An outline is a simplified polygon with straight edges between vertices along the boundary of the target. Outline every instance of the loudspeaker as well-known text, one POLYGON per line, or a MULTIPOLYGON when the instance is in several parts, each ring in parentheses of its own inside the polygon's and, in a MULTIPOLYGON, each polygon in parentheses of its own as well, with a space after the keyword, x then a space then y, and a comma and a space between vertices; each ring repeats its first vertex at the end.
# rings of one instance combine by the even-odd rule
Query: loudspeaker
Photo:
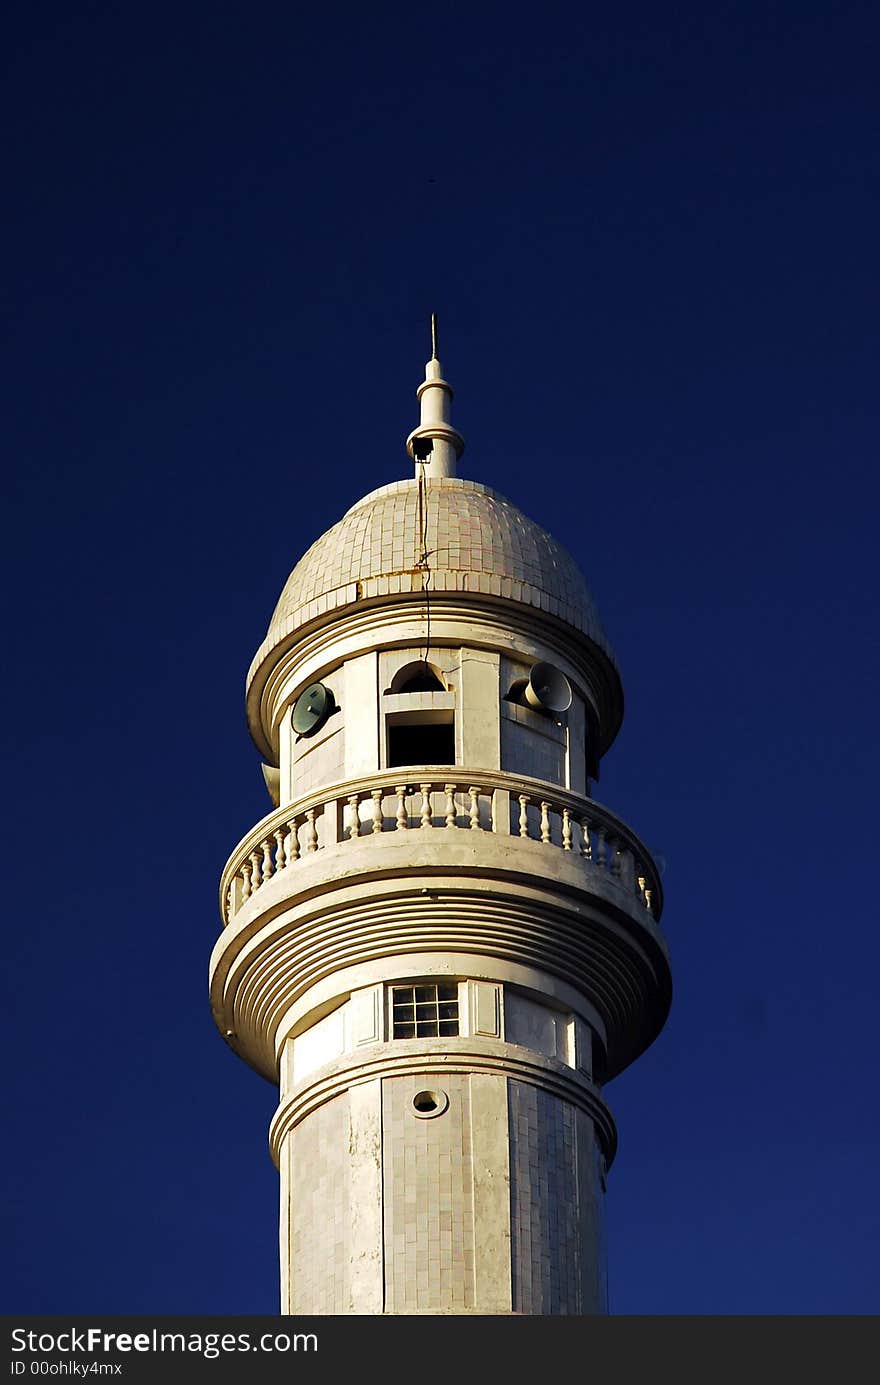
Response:
POLYGON ((548 662, 538 662, 531 668, 528 682, 525 689, 525 699, 532 707, 541 711, 559 713, 566 711, 572 704, 572 691, 568 678, 558 669, 548 662))
POLYGON ((263 763, 262 768, 263 776, 271 801, 276 808, 280 806, 280 768, 263 763))

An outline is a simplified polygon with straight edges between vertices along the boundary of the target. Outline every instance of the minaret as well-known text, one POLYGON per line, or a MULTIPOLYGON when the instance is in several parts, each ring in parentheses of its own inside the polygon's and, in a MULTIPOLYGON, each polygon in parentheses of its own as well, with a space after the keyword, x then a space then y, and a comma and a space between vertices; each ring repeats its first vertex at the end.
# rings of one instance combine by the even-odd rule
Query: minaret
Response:
POLYGON ((274 806, 232 852, 221 881, 222 932, 211 959, 211 998, 216 1022, 235 1052, 281 1088, 269 1144, 280 1174, 281 1312, 293 1314, 583 1314, 607 1311, 602 1224, 603 1192, 617 1137, 602 1087, 654 1041, 669 1011, 671 985, 657 867, 632 829, 592 797, 592 781, 622 722, 622 690, 616 664, 579 569, 565 550, 498 492, 455 475, 464 442, 451 422, 452 389, 442 376, 433 324, 432 355, 418 393, 422 418, 406 442, 417 474, 369 493, 310 548, 291 573, 247 679, 247 714, 274 806))

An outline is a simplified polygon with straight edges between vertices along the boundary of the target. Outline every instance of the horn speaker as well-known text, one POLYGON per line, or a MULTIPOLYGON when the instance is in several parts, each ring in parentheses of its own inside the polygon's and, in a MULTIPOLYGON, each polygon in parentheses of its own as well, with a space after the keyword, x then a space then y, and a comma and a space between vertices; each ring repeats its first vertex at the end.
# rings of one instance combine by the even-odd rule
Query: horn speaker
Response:
POLYGON ((525 697, 530 706, 541 711, 559 713, 566 711, 572 704, 572 689, 567 677, 557 668, 548 662, 538 662, 531 668, 528 682, 525 689, 525 697))

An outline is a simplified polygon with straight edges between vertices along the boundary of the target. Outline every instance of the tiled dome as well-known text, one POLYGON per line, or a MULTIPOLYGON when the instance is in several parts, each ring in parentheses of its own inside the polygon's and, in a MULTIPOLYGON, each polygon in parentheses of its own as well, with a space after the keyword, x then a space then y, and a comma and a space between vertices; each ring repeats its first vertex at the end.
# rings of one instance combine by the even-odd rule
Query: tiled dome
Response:
MULTIPOLYGON (((432 595, 446 591, 470 591, 503 597, 547 611, 588 636, 608 654, 612 655, 582 574, 567 550, 499 493, 467 479, 446 477, 431 481, 425 488, 424 513, 432 595)), ((297 628, 331 609, 374 597, 423 590, 423 572, 418 566, 422 548, 419 489, 415 478, 386 485, 359 500, 342 519, 315 542, 297 564, 284 586, 258 659, 297 628)))

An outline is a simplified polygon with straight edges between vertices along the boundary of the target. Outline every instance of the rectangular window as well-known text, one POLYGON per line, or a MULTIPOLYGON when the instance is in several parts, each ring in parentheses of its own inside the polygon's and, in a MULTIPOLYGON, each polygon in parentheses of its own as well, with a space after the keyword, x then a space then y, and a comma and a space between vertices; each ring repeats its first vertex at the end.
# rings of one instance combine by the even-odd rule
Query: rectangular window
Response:
POLYGON ((392 1038, 436 1037, 459 1034, 458 985, 454 983, 425 984, 392 988, 392 1038))
POLYGON ((393 723, 388 725, 388 768, 422 765, 453 765, 455 761, 455 732, 454 723, 450 721, 441 723, 427 722, 393 723))

